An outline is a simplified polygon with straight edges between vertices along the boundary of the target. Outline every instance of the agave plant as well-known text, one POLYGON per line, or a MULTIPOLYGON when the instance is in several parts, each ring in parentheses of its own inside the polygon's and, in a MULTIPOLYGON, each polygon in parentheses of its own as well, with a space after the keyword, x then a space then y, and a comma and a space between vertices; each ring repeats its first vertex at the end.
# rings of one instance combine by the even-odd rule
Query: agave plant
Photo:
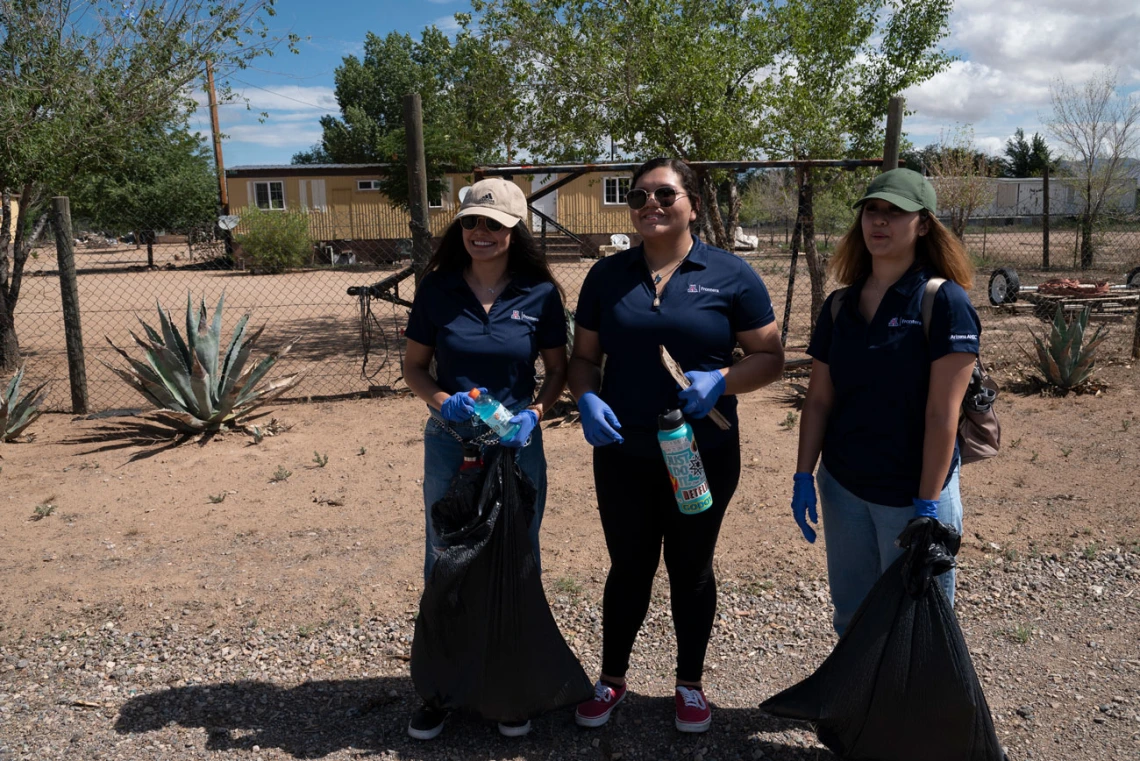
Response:
POLYGON ((43 401, 44 391, 48 383, 42 383, 22 398, 19 395, 19 389, 24 373, 24 368, 22 365, 9 382, 0 402, 0 441, 10 441, 18 436, 44 412, 37 406, 43 401))
POLYGON ((291 349, 292 341, 247 369, 247 362, 265 326, 247 336, 246 327, 251 315, 246 314, 238 321, 227 348, 221 355, 221 329, 224 295, 219 299, 211 321, 207 321, 207 308, 202 300, 196 314, 188 293, 186 313, 186 336, 185 341, 167 312, 159 304, 160 332, 139 319, 147 338, 143 339, 132 331, 132 338, 146 353, 146 362, 133 358, 106 338, 107 342, 130 364, 130 371, 103 363, 159 409, 149 413, 153 419, 180 432, 201 433, 241 427, 250 420, 252 412, 295 386, 301 377, 297 374, 259 384, 280 357, 291 349))
POLYGON ((1062 308, 1058 306, 1047 341, 1031 332, 1035 345, 1036 357, 1030 354, 1031 358, 1036 360, 1038 368, 1049 385, 1068 391, 1082 384, 1091 376, 1095 363, 1096 348, 1108 337, 1101 325, 1086 343, 1085 336, 1090 311, 1086 308, 1070 322, 1065 321, 1062 308))

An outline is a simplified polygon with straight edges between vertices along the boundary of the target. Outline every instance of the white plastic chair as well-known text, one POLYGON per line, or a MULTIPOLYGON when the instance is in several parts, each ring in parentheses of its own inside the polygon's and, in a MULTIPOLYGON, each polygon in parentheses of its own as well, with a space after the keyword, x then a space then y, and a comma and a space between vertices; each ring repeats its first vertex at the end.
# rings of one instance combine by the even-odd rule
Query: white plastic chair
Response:
POLYGON ((627 234, 613 234, 611 237, 611 244, 619 250, 625 250, 630 248, 630 240, 627 234))

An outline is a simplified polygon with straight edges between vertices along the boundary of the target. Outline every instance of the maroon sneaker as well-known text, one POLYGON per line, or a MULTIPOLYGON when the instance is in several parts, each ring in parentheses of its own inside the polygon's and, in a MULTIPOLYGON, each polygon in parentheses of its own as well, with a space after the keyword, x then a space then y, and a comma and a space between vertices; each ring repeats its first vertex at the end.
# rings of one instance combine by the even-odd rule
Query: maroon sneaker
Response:
POLYGON ((625 685, 614 687, 599 681, 595 684, 595 693, 593 699, 579 704, 576 710, 575 718, 577 725, 585 727, 598 727, 604 725, 609 719, 614 709, 624 698, 627 691, 625 685))
POLYGON ((711 711, 703 693, 702 689, 677 685, 675 694, 676 716, 675 724, 679 731, 691 733, 698 733, 706 731, 711 724, 711 711))

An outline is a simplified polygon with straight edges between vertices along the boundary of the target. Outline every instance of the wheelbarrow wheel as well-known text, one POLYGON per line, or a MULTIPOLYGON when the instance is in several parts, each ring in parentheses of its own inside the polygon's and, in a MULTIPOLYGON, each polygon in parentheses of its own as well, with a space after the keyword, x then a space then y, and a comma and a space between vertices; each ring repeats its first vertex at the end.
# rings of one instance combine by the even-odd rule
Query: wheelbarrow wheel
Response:
POLYGON ((1014 303, 1017 299, 1020 288, 1019 277, 1014 269, 1002 267, 994 270, 991 275, 988 287, 988 295, 990 303, 995 306, 999 306, 1003 304, 1014 303))
POLYGON ((1125 282, 1128 287, 1136 289, 1140 289, 1140 265, 1131 270, 1126 277, 1125 282))

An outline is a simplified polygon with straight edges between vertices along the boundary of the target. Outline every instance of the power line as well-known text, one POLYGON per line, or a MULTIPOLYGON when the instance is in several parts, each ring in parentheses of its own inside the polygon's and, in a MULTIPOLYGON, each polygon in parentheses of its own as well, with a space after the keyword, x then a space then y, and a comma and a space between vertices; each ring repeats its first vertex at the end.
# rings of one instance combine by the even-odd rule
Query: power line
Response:
POLYGON ((298 103, 319 110, 328 110, 326 106, 318 105, 276 92, 263 87, 252 84, 236 78, 231 78, 233 81, 278 97, 298 103))

